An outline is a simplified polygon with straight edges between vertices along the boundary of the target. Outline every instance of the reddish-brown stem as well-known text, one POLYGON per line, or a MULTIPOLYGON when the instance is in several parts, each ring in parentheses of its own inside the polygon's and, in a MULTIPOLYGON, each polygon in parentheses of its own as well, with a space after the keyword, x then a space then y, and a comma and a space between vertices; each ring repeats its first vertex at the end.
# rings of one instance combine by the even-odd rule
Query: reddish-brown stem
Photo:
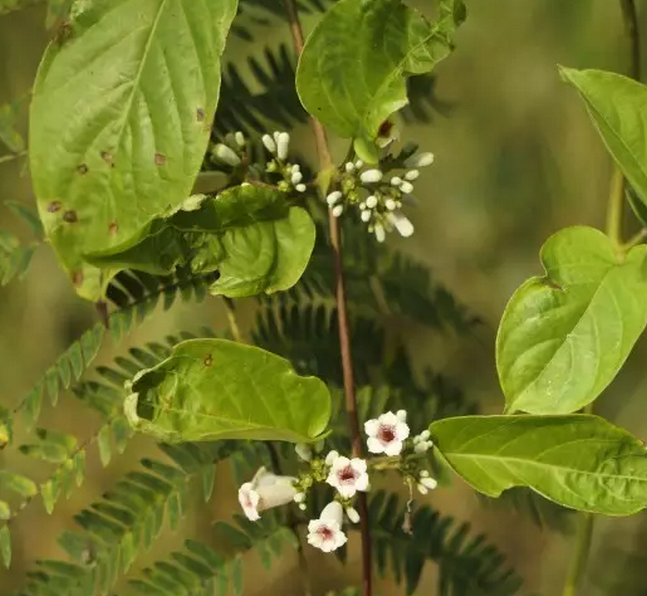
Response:
MULTIPOLYGON (((343 259, 341 233, 338 219, 329 214, 329 225, 330 241, 333 254, 335 277, 335 295, 338 314, 338 322, 345 397, 345 406, 349 420, 353 457, 361 457, 363 449, 361 439, 354 384, 352 358, 343 270, 343 259)), ((372 596, 372 564, 371 543, 367 502, 365 493, 358 493, 362 559, 362 596, 372 596)), ((310 123, 314 136, 319 159, 320 172, 327 172, 333 164, 325 130, 319 121, 311 117, 310 123)), ((304 46, 304 37, 294 0, 284 0, 295 50, 300 54, 304 46)))

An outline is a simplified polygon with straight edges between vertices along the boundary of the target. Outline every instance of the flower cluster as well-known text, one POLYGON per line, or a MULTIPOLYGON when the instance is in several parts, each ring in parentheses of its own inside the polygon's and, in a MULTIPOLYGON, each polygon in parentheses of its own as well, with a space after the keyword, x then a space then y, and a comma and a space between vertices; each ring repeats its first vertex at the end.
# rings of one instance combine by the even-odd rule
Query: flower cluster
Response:
POLYGON ((379 166, 367 169, 362 161, 347 162, 338 179, 337 188, 328 194, 326 201, 334 217, 339 217, 351 206, 358 207, 361 221, 367 224, 369 232, 374 233, 377 240, 383 243, 387 231, 397 230, 403 238, 411 236, 414 231, 413 223, 402 213, 402 208, 405 203, 413 203, 414 182, 420 175, 419 168, 431 165, 434 159, 432 153, 416 153, 417 147, 412 145, 404 148, 397 158, 389 155, 381 160, 379 166))
POLYGON ((396 412, 387 412, 365 423, 368 451, 373 454, 385 454, 380 458, 373 460, 345 456, 333 450, 323 455, 324 446, 322 442, 311 445, 299 444, 294 448, 299 458, 309 468, 297 477, 275 475, 261 467, 251 481, 240 486, 238 498, 245 515, 251 520, 259 520, 261 512, 267 509, 295 502, 302 511, 307 509, 308 493, 316 483, 326 483, 337 491, 334 500, 325 506, 318 518, 309 521, 307 540, 313 546, 325 552, 331 552, 347 543, 347 537, 343 529, 344 515, 352 523, 359 523, 360 517, 352 502, 358 493, 370 491, 369 469, 373 463, 376 469, 398 469, 410 487, 415 485, 421 494, 425 494, 437 484, 424 467, 426 451, 432 446, 429 431, 425 431, 411 438, 406 411, 400 410, 396 412))
POLYGON ((250 144, 241 131, 225 135, 224 142, 215 144, 211 151, 211 159, 217 165, 223 167, 234 174, 233 178, 236 183, 245 180, 257 180, 274 184, 282 191, 304 193, 307 189, 299 164, 288 161, 290 138, 289 133, 276 131, 272 134, 264 134, 261 139, 263 145, 270 157, 261 164, 250 164, 250 144))

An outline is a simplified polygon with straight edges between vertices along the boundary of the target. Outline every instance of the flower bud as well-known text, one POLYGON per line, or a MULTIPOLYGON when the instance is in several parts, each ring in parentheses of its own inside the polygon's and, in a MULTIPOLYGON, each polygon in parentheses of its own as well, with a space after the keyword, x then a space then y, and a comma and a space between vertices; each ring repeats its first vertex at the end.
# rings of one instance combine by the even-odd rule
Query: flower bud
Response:
POLYGON ((360 518, 359 514, 357 510, 351 506, 348 506, 345 511, 347 516, 351 522, 356 524, 360 522, 360 518))
POLYGON ((388 198, 385 202, 385 207, 388 209, 386 210, 392 211, 396 209, 396 203, 392 198, 388 198))
POLYGON ((264 134, 261 139, 263 144, 268 151, 272 154, 276 154, 277 148, 275 140, 268 134, 264 134))
POLYGON ((276 137, 277 155, 279 159, 283 161, 287 158, 288 154, 290 137, 289 133, 285 132, 280 132, 276 137))
POLYGON ((336 205, 336 206, 332 208, 332 213, 333 217, 337 218, 341 216, 342 215, 344 210, 344 206, 342 205, 336 205))
POLYGON ((342 197, 342 193, 339 191, 333 191, 326 197, 326 201, 329 207, 333 207, 342 197))
POLYGON ((400 187, 400 190, 405 194, 410 194, 412 193, 414 189, 413 185, 409 182, 407 181, 403 181, 400 187))
POLYGON ((376 196, 372 195, 370 195, 366 200, 366 207, 370 209, 374 209, 377 205, 378 204, 378 200, 376 196))
POLYGON ((429 152, 425 152, 417 154, 411 156, 404 161, 404 166, 409 169, 413 169, 428 166, 432 164, 434 160, 434 155, 429 152))
POLYGON ((215 145, 212 151, 212 155, 221 162, 234 167, 241 163, 239 156, 229 147, 224 144, 220 143, 215 145))
POLYGON ((345 165, 345 171, 348 173, 353 173, 355 170, 355 165, 351 162, 347 162, 345 165))
POLYGON ((419 170, 415 169, 406 172, 404 176, 405 180, 409 181, 413 181, 417 179, 418 178, 420 174, 419 170))
POLYGON ((245 138, 242 132, 241 131, 237 131, 234 136, 237 145, 242 149, 245 145, 245 138))
POLYGON ((411 236, 414 231, 413 225, 407 217, 403 215, 399 210, 389 214, 389 219, 398 231, 402 237, 406 238, 411 236))
POLYGON ((364 162, 361 160, 357 160, 354 165, 357 170, 361 169, 364 165, 364 162))
POLYGON ((293 185, 296 185, 302 181, 303 177, 302 173, 298 171, 291 174, 291 181, 293 185))
POLYGON ((299 458, 304 461, 308 462, 312 460, 312 452, 310 446, 304 443, 299 443, 295 445, 295 451, 299 458))
POLYGON ((375 224, 374 231, 374 233, 378 242, 382 243, 385 239, 385 232, 384 228, 381 224, 377 223, 379 224, 375 224))
POLYGON ((371 169, 365 171, 360 174, 360 179, 363 183, 367 184, 376 183, 381 181, 383 175, 380 169, 371 169))
POLYGON ((392 186, 397 187, 401 185, 403 181, 402 180, 400 177, 395 176, 391 178, 390 183, 392 186))
POLYGON ((361 212, 360 217, 363 222, 368 222, 371 218, 371 212, 367 210, 361 212))
POLYGON ((301 183, 300 183, 295 186, 296 191, 301 193, 305 192, 307 188, 305 184, 301 183))

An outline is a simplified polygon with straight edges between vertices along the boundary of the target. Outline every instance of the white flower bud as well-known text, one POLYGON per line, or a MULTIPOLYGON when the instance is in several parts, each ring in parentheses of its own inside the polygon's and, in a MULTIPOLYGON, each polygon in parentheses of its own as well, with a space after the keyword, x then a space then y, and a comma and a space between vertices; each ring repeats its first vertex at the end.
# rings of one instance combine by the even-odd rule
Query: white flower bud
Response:
POLYGON ((429 494, 427 493, 429 492, 428 490, 425 486, 421 484, 417 484, 417 488, 419 492, 423 495, 429 494))
POLYGON ((339 456, 339 453, 335 450, 331 450, 328 454, 325 459, 325 463, 326 465, 331 466, 334 462, 339 456))
POLYGON ((291 173, 293 174, 301 171, 300 165, 298 164, 293 164, 290 169, 291 173))
POLYGON ((400 190, 405 194, 410 194, 412 193, 414 189, 413 185, 409 182, 407 181, 403 181, 400 187, 400 190))
POLYGON ((424 441, 415 441, 415 437, 414 439, 414 451, 416 454, 420 454, 425 453, 428 451, 429 447, 428 448, 428 443, 424 441))
POLYGON ((293 498, 294 502, 298 504, 306 502, 305 501, 306 497, 305 493, 301 492, 295 494, 293 498))
POLYGON ((407 418, 407 414, 406 410, 402 409, 396 412, 396 416, 400 422, 406 422, 407 418))
POLYGON ((366 210, 367 208, 366 204, 365 202, 361 202, 359 205, 359 209, 362 211, 366 210))
POLYGON ((252 185, 248 182, 243 182, 242 184, 241 182, 241 187, 245 187, 250 186, 252 185))
POLYGON ((378 200, 376 196, 372 195, 370 195, 366 200, 366 207, 370 209, 374 209, 377 205, 378 204, 378 200))
POLYGON ((417 154, 411 156, 404 161, 404 166, 407 168, 412 169, 429 166, 433 163, 434 159, 434 155, 429 152, 425 152, 417 154))
POLYGON ((400 177, 396 176, 395 176, 391 178, 390 183, 392 186, 397 187, 401 185, 403 181, 402 180, 400 177))
POLYGON ((326 203, 330 206, 328 207, 332 207, 342 198, 342 194, 341 191, 332 191, 326 198, 326 203))
POLYGON ((341 216, 344 210, 344 206, 342 205, 336 205, 336 206, 332 208, 332 213, 333 217, 337 218, 341 216))
POLYGON ((424 430, 418 435, 421 439, 426 441, 430 439, 431 434, 429 430, 424 430))
POLYGON ((272 154, 276 154, 277 148, 275 140, 268 134, 262 135, 262 142, 266 149, 272 154))
POLYGON ((296 191, 301 193, 305 192, 307 188, 305 184, 301 183, 295 186, 296 191))
POLYGON ((303 511, 305 511, 307 509, 307 505, 304 503, 302 503, 298 505, 298 508, 303 511))
POLYGON ((421 477, 419 483, 425 487, 426 488, 432 490, 436 488, 437 486, 437 482, 434 478, 428 477, 421 477))
POLYGON ((414 231, 413 225, 407 217, 403 215, 399 210, 389 214, 389 219, 398 231, 402 237, 406 238, 411 236, 414 231))
POLYGON ((418 178, 420 174, 419 170, 415 169, 406 172, 404 176, 405 180, 409 181, 413 181, 417 179, 418 178))
POLYGON ((348 173, 353 173, 355 170, 355 165, 351 162, 347 162, 345 165, 345 171, 348 173))
POLYGON ((295 451, 299 458, 304 461, 308 462, 312 460, 312 452, 310 446, 304 443, 299 443, 295 445, 295 451))
POLYGON ((371 169, 365 171, 360 174, 360 179, 363 183, 368 184, 375 183, 379 182, 382 178, 383 175, 380 169, 371 169))
POLYGON ((355 168, 359 170, 360 169, 364 166, 364 162, 361 160, 357 160, 354 165, 355 165, 355 168))
POLYGON ((323 451, 325 445, 325 441, 323 440, 319 440, 313 446, 315 453, 319 453, 323 451))
POLYGON ((374 229, 374 233, 378 242, 382 243, 385 239, 385 231, 383 226, 379 223, 375 225, 374 229))
POLYGON ((358 511, 354 508, 350 506, 346 508, 346 514, 348 518, 351 522, 356 524, 360 522, 360 517, 358 511))
POLYGON ((241 131, 237 131, 234 136, 237 145, 242 149, 245 145, 245 138, 242 132, 241 131))
POLYGON ((291 174, 291 181, 293 185, 296 185, 302 181, 303 177, 302 173, 300 172, 295 172, 291 174))
POLYGON ((278 158, 283 161, 287 158, 288 154, 290 137, 289 133, 285 132, 281 132, 276 136, 277 154, 278 158))
POLYGON ((396 209, 396 203, 392 198, 388 198, 385 202, 385 204, 386 208, 390 211, 392 211, 396 209))
POLYGON ((371 212, 367 210, 361 212, 360 217, 363 222, 368 222, 371 218, 371 212))
POLYGON ((220 143, 215 145, 212 152, 213 156, 220 161, 231 166, 235 166, 240 165, 241 161, 239 157, 231 148, 226 145, 220 143))

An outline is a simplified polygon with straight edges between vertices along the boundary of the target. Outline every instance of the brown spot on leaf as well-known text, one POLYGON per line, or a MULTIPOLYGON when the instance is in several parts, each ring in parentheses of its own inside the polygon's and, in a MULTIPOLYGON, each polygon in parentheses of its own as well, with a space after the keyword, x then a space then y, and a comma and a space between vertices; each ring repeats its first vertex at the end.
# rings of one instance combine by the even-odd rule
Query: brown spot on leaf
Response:
POLYGON ((114 162, 113 155, 108 151, 102 151, 101 154, 102 159, 107 163, 114 167, 114 162))
POLYGON ((78 286, 82 285, 83 281, 83 275, 82 271, 78 270, 72 273, 72 281, 74 285, 78 287, 78 286))
POLYGON ((60 201, 53 201, 48 205, 47 210, 50 213, 55 213, 59 211, 61 209, 62 205, 60 201))
POLYGON ((63 215, 63 220, 68 223, 74 223, 78 220, 76 211, 72 210, 67 210, 63 215))
POLYGON ((114 221, 109 224, 109 232, 111 235, 115 235, 116 234, 118 230, 118 226, 117 222, 114 222, 114 221))
POLYGON ((560 285, 556 282, 548 278, 545 278, 544 281, 545 285, 553 289, 560 291, 565 291, 565 288, 560 285))
POLYGON ((88 166, 85 164, 80 164, 77 168, 78 173, 82 175, 86 174, 88 171, 88 166))
POLYGON ((205 112, 202 108, 198 108, 196 113, 198 122, 200 122, 204 121, 206 116, 205 112))
POLYGON ((156 153, 154 158, 155 160, 155 164, 159 166, 161 166, 165 164, 167 160, 166 156, 160 153, 156 153))
POLYGON ((212 357, 210 353, 209 356, 208 354, 204 360, 204 363, 206 367, 211 367, 211 366, 213 362, 213 358, 212 357))

